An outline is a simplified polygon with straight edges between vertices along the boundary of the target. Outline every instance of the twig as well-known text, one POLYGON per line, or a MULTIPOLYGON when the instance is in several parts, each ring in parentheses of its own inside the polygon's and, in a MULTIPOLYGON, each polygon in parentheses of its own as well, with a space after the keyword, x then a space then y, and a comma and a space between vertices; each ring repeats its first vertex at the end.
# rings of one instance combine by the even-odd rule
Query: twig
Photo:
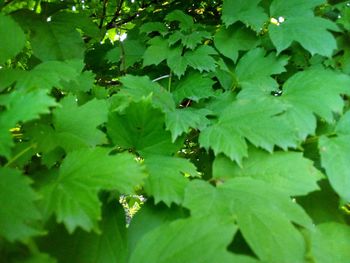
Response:
POLYGON ((111 20, 107 25, 107 29, 113 28, 117 19, 120 15, 124 1, 125 0, 119 0, 119 2, 116 10, 111 20))
POLYGON ((137 12, 131 15, 117 21, 117 20, 120 16, 120 12, 122 8, 123 0, 120 0, 119 5, 113 17, 109 23, 107 24, 106 29, 110 29, 129 22, 136 18, 142 12, 148 7, 152 5, 153 4, 159 4, 157 0, 150 1, 149 3, 145 4, 146 3, 141 3, 142 7, 141 5, 142 10, 140 10, 137 12))
POLYGON ((0 10, 1 9, 5 7, 15 1, 16 0, 10 0, 5 2, 0 6, 0 10))
POLYGON ((103 0, 103 6, 102 15, 100 21, 99 28, 101 29, 103 25, 104 20, 106 16, 106 8, 108 0, 103 0))

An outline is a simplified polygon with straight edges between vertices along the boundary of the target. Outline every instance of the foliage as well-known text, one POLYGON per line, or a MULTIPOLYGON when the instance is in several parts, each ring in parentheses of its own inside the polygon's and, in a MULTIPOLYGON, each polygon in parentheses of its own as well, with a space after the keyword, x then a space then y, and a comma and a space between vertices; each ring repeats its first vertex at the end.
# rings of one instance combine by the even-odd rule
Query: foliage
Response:
POLYGON ((342 1, 306 0, 205 0, 201 1, 153 0, 134 1, 120 0, 28 0, 1 0, 0 9, 0 262, 129 263, 209 262, 268 263, 350 263, 350 169, 350 66, 349 31, 350 3, 342 1))

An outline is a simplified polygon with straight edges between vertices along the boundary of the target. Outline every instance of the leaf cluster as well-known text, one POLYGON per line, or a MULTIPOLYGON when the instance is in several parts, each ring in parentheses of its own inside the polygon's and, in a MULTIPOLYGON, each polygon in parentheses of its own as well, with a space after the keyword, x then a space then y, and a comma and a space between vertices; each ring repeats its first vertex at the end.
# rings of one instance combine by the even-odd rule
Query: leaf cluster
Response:
POLYGON ((5 0, 0 4, 0 262, 129 263, 227 262, 248 263, 342 263, 350 261, 350 169, 350 94, 349 3, 318 0, 229 0, 177 1, 71 0, 67 1, 5 0))

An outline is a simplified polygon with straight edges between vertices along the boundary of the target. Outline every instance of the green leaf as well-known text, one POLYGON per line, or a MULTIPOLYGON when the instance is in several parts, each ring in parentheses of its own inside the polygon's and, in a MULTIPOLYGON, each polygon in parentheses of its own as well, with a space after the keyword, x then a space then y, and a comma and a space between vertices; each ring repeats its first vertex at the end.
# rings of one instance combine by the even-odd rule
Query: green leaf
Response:
POLYGON ((312 218, 314 223, 318 224, 332 221, 335 222, 345 223, 345 219, 343 211, 339 207, 340 200, 338 195, 334 191, 329 184, 328 180, 320 180, 321 191, 316 191, 311 193, 306 196, 298 197, 297 200, 298 204, 300 204, 311 218, 312 218))
POLYGON ((350 79, 347 75, 332 71, 320 69, 311 69, 306 71, 300 72, 294 75, 286 81, 283 87, 283 94, 281 98, 292 107, 302 110, 309 111, 310 114, 314 113, 329 122, 333 121, 333 112, 341 112, 343 108, 344 103, 340 95, 345 93, 347 95, 350 91, 348 88, 350 84, 350 79), (316 96, 318 100, 315 100, 316 96))
POLYGON ((313 9, 317 6, 323 4, 324 4, 325 0, 311 0, 307 1, 301 0, 294 0, 293 2, 289 2, 282 0, 273 0, 270 6, 270 12, 271 16, 276 17, 282 16, 287 18, 291 17, 306 16, 313 16, 313 9))
POLYGON ((347 201, 350 201, 350 195, 349 191, 350 183, 350 172, 348 168, 348 161, 350 157, 350 134, 333 138, 329 138, 325 136, 322 136, 319 141, 319 149, 321 157, 321 161, 322 165, 326 170, 327 176, 333 188, 341 197, 347 201))
POLYGON ((90 71, 84 71, 74 79, 69 81, 61 81, 60 84, 62 84, 62 88, 66 91, 70 91, 75 94, 77 94, 80 92, 87 92, 93 89, 94 84, 95 80, 95 74, 90 71))
POLYGON ((10 129, 15 127, 17 123, 22 122, 26 122, 35 119, 39 118, 41 114, 45 114, 50 112, 49 108, 54 107, 58 105, 55 100, 51 97, 47 95, 46 91, 42 90, 38 90, 30 92, 20 91, 15 91, 9 94, 0 96, 0 105, 5 106, 6 110, 0 113, 0 138, 1 142, 0 147, 0 154, 8 158, 10 157, 11 153, 10 149, 13 145, 12 137, 10 133, 10 129))
POLYGON ((248 178, 236 178, 225 183, 220 187, 232 204, 239 228, 249 245, 262 261, 267 262, 303 262, 306 250, 304 240, 301 234, 292 223, 293 222, 310 229, 312 228, 312 222, 304 211, 286 195, 272 187, 268 184, 261 181, 248 178))
POLYGON ((232 217, 234 212, 231 206, 230 199, 226 200, 226 197, 224 192, 218 190, 217 188, 202 180, 192 180, 188 185, 185 190, 185 195, 184 199, 183 206, 189 209, 192 217, 201 218, 215 217, 222 218, 232 217))
POLYGON ((31 31, 30 38, 32 48, 35 56, 43 61, 56 60, 79 59, 83 59, 84 55, 84 43, 81 36, 76 29, 77 25, 72 23, 68 20, 66 21, 62 14, 59 13, 52 16, 49 21, 46 21, 39 16, 32 14, 30 15, 26 14, 22 14, 24 21, 20 23, 25 25, 31 31))
POLYGON ((4 68, 0 68, 0 92, 1 92, 16 81, 18 77, 20 77, 23 72, 19 70, 13 69, 4 68))
POLYGON ((144 53, 146 49, 143 43, 137 40, 127 39, 122 43, 124 50, 124 56, 125 62, 121 62, 125 64, 124 65, 123 67, 128 68, 133 65, 137 62, 141 60, 144 53))
POLYGON ((253 48, 257 45, 258 41, 255 33, 247 28, 242 26, 234 25, 227 28, 222 28, 215 34, 214 39, 215 46, 219 51, 220 53, 236 62, 240 51, 244 51, 249 50, 253 48))
POLYGON ((31 70, 30 71, 20 72, 19 73, 16 85, 16 88, 21 89, 45 89, 49 90, 53 87, 63 87, 64 82, 75 81, 79 81, 80 72, 84 65, 81 60, 73 60, 69 61, 62 62, 58 61, 50 61, 41 63, 31 70), (79 65, 79 67, 75 65, 79 65))
POLYGON ((183 109, 175 109, 174 111, 168 112, 165 116, 165 121, 167 129, 171 132, 172 136, 173 143, 177 138, 177 137, 190 130, 190 128, 197 129, 201 130, 209 124, 209 120, 205 117, 211 114, 211 111, 204 109, 199 109, 199 110, 191 108, 187 108, 183 109))
MULTIPOLYGON (((172 111, 175 107, 175 105, 172 94, 170 93, 157 83, 151 80, 146 76, 137 76, 127 75, 120 78, 120 80, 124 86, 121 90, 115 97, 121 99, 122 97, 126 98, 127 102, 123 105, 117 101, 115 103, 118 107, 116 109, 121 111, 132 102, 140 102, 146 98, 151 97, 152 99, 152 103, 155 108, 158 108, 164 112, 172 111)), ((111 107, 114 108, 114 106, 111 107)))
POLYGON ((168 65, 174 72, 179 77, 185 73, 187 66, 189 66, 200 71, 210 71, 214 70, 216 66, 214 58, 210 55, 216 55, 217 53, 214 48, 206 45, 201 46, 193 50, 186 51, 182 57, 182 49, 179 47, 169 47, 169 42, 158 36, 153 38, 149 42, 150 46, 146 50, 143 56, 143 66, 153 65, 157 65, 166 59, 168 65))
POLYGON ((334 23, 328 20, 318 17, 299 17, 299 15, 295 17, 287 18, 286 17, 284 22, 277 25, 273 24, 269 24, 269 35, 273 44, 276 48, 278 53, 279 53, 286 49, 291 45, 293 41, 296 41, 313 55, 318 54, 325 56, 330 57, 337 46, 336 41, 332 34, 328 30, 338 31, 338 29, 334 23))
POLYGON ((158 32, 164 35, 166 34, 168 30, 164 23, 160 22, 147 22, 143 24, 142 25, 140 28, 140 32, 142 33, 146 33, 148 34, 152 32, 158 32))
POLYGON ((61 146, 67 151, 71 151, 79 148, 93 146, 107 142, 106 141, 106 137, 104 133, 96 127, 107 121, 108 111, 106 102, 101 100, 92 100, 79 107, 74 96, 66 96, 61 102, 62 107, 56 109, 53 113, 53 122, 55 130, 55 137, 59 144, 61 146))
POLYGON ((321 224, 316 227, 316 231, 313 232, 311 236, 311 254, 313 259, 317 262, 322 263, 343 262, 350 258, 350 253, 349 249, 350 243, 350 229, 348 225, 332 222, 321 224))
POLYGON ((119 42, 117 46, 109 51, 106 55, 106 57, 110 62, 115 63, 121 61, 121 66, 122 70, 124 70, 132 66, 137 62, 141 60, 144 53, 146 49, 145 47, 140 41, 131 39, 127 39, 122 42, 119 42))
POLYGON ((189 63, 188 62, 184 56, 182 56, 182 49, 181 47, 177 47, 172 50, 167 59, 167 64, 172 71, 180 78, 181 76, 185 74, 187 68, 189 63))
POLYGON ((306 251, 305 244, 302 235, 292 223, 292 222, 310 229, 312 228, 312 222, 302 208, 292 201, 287 195, 268 184, 262 181, 249 178, 235 178, 228 181, 216 188, 205 182, 196 181, 192 181, 186 190, 184 206, 190 209, 191 215, 204 221, 208 218, 217 218, 221 221, 234 217, 245 240, 262 261, 267 262, 303 262, 304 254, 306 251))
POLYGON ((186 219, 177 220, 169 224, 166 224, 148 233, 140 240, 131 257, 130 263, 156 262, 159 263, 192 262, 201 262, 206 263, 215 262, 217 258, 227 253, 226 248, 231 241, 236 231, 236 227, 229 220, 220 221, 210 217, 206 220, 191 218, 186 219))
POLYGON ((147 194, 153 196, 156 203, 162 201, 170 207, 171 203, 181 204, 183 200, 184 195, 184 191, 189 180, 183 175, 188 174, 193 176, 197 176, 196 168, 189 160, 173 157, 156 155, 152 155, 145 158, 145 163, 149 176, 145 183, 145 189, 147 194))
POLYGON ((256 31, 260 31, 264 23, 268 20, 268 16, 264 11, 262 7, 258 6, 261 0, 224 0, 222 8, 223 9, 222 14, 222 20, 227 27, 233 24, 238 21, 244 22, 247 26, 252 27, 256 31))
POLYGON ((49 107, 53 107, 58 105, 54 98, 49 96, 46 91, 42 90, 36 90, 31 92, 15 91, 9 94, 0 96, 0 105, 5 106, 7 110, 1 114, 1 124, 9 127, 13 127, 17 123, 20 121, 25 122, 35 119, 39 118, 41 114, 50 113, 49 107))
POLYGON ((42 154, 42 163, 50 167, 52 166, 64 156, 65 152, 60 146, 61 145, 57 138, 54 127, 50 124, 43 123, 39 121, 37 122, 32 122, 24 126, 23 128, 26 132, 26 137, 30 138, 30 142, 35 146, 35 153, 39 153, 42 154))
POLYGON ((210 97, 214 95, 212 87, 215 82, 211 78, 203 76, 204 75, 197 72, 192 72, 180 80, 178 84, 175 87, 173 94, 175 99, 178 104, 184 99, 190 99, 197 102, 201 99, 210 97))
POLYGON ((194 25, 192 17, 184 13, 183 11, 179 10, 174 10, 166 15, 165 20, 169 22, 178 21, 180 25, 180 29, 183 31, 185 31, 192 28, 194 25))
POLYGON ((120 62, 121 58, 122 51, 119 42, 117 42, 116 46, 109 50, 106 54, 106 58, 109 62, 113 63, 117 63, 120 62))
POLYGON ((16 261, 16 263, 38 263, 36 262, 45 263, 57 263, 57 260, 49 255, 44 253, 39 253, 32 255, 30 258, 22 260, 16 261))
POLYGON ((254 87, 258 85, 265 85, 274 87, 278 86, 277 82, 270 76, 275 74, 279 74, 285 71, 285 67, 288 62, 288 57, 283 56, 279 58, 276 57, 275 53, 271 53, 265 57, 266 53, 265 50, 261 48, 256 48, 258 49, 253 49, 246 53, 239 61, 236 68, 237 81, 243 88, 252 86, 254 87))
POLYGON ((69 153, 64 160, 60 168, 58 176, 54 178, 46 185, 40 191, 43 196, 42 205, 45 216, 48 217, 54 212, 58 223, 63 222, 70 234, 78 227, 88 231, 92 229, 98 231, 98 226, 97 222, 101 219, 100 210, 101 204, 98 199, 97 195, 100 190, 117 190, 123 193, 133 193, 135 187, 143 183, 145 175, 140 167, 131 155, 126 153, 113 156, 108 155, 109 150, 101 148, 96 148, 92 149, 86 149, 69 153))
POLYGON ((185 34, 179 31, 177 31, 169 37, 169 44, 172 45, 178 42, 179 41, 186 47, 193 50, 195 48, 201 43, 203 39, 207 39, 211 38, 211 34, 209 32, 205 31, 195 31, 188 34, 185 34))
POLYGON ((213 177, 219 179, 225 179, 239 177, 251 177, 255 179, 263 180, 278 189, 291 196, 301 195, 305 195, 313 191, 320 190, 316 182, 324 176, 313 166, 313 162, 303 157, 302 153, 292 152, 275 152, 272 154, 256 149, 251 149, 249 152, 249 158, 243 161, 242 168, 223 156, 216 156, 213 166, 213 177))
POLYGON ((341 113, 344 103, 340 94, 349 94, 350 78, 346 75, 333 71, 317 68, 313 68, 295 74, 286 81, 283 86, 283 93, 278 97, 271 96, 271 86, 264 84, 253 86, 246 86, 238 95, 238 99, 251 99, 255 98, 265 100, 265 103, 279 104, 281 108, 285 108, 284 119, 290 123, 292 128, 302 141, 309 135, 315 133, 316 127, 316 119, 315 114, 319 116, 329 123, 333 121, 333 113, 341 113), (316 96, 318 99, 314 100, 316 96))
POLYGON ((97 262, 101 263, 120 262, 125 262, 127 254, 127 245, 125 219, 125 215, 121 206, 115 200, 107 204, 102 207, 102 219, 99 225, 101 232, 100 234, 92 233, 87 233, 81 230, 77 230, 74 234, 69 234, 60 224, 50 228, 50 233, 47 237, 43 238, 39 241, 40 249, 45 251, 56 257, 61 262, 89 263, 93 263, 97 262))
POLYGON ((131 255, 138 243, 141 238, 149 232, 159 227, 177 219, 186 217, 187 216, 185 212, 181 207, 177 206, 168 207, 162 203, 156 205, 152 202, 146 202, 142 207, 136 214, 132 219, 128 228, 127 231, 129 255, 131 255), (147 222, 147 224, 144 223, 147 222))
POLYGON ((336 133, 339 135, 350 135, 350 111, 348 110, 339 120, 335 128, 336 133))
POLYGON ((138 103, 131 103, 128 108, 126 108, 124 114, 111 113, 107 124, 107 132, 113 142, 116 146, 135 151, 143 155, 150 154, 161 154, 170 155, 175 152, 176 152, 179 147, 178 145, 171 142, 171 137, 170 133, 164 130, 164 115, 158 110, 154 109, 148 101, 142 101, 138 103))
POLYGON ((282 112, 283 108, 273 104, 268 104, 262 100, 258 101, 248 101, 242 100, 237 101, 226 107, 216 123, 203 130, 200 135, 199 140, 201 146, 207 148, 212 148, 216 154, 223 153, 240 164, 242 163, 242 158, 247 156, 247 146, 245 138, 250 141, 253 145, 260 147, 272 153, 274 145, 278 145, 284 149, 295 146, 296 140, 295 136, 288 123, 285 119, 279 117, 278 115, 282 112))
POLYGON ((153 38, 147 43, 151 45, 146 49, 146 50, 143 55, 143 66, 154 65, 152 64, 157 65, 168 58, 168 56, 172 49, 169 46, 168 41, 158 36, 153 38))
POLYGON ((95 38, 99 39, 101 36, 100 31, 96 23, 93 22, 89 17, 87 13, 65 12, 64 10, 63 12, 59 12, 54 15, 53 18, 53 22, 59 25, 60 24, 62 25, 80 29, 87 35, 93 38, 95 38))
POLYGON ((4 63, 9 59, 10 59, 16 55, 24 48, 25 42, 25 37, 24 33, 20 27, 10 16, 6 16, 0 13, 0 33, 1 37, 0 46, 0 65, 4 63))
POLYGON ((184 54, 184 58, 187 62, 188 65, 195 69, 199 70, 200 72, 205 71, 211 71, 215 70, 216 64, 214 58, 210 55, 215 55, 217 54, 215 50, 211 47, 209 46, 203 45, 192 51, 188 51, 184 54))
POLYGON ((38 210, 34 202, 38 197, 37 195, 30 186, 31 180, 27 177, 21 174, 18 170, 2 167, 0 167, 0 200, 1 204, 0 211, 0 235, 10 241, 24 240, 34 235, 40 234, 39 230, 35 227, 34 222, 41 218, 38 210))

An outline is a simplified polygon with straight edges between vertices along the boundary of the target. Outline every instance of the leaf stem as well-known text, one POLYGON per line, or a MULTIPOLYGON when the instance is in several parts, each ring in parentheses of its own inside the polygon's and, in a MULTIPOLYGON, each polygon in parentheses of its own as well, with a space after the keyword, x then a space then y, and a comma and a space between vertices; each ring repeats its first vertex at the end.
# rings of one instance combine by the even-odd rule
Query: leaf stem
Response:
POLYGON ((169 75, 164 75, 162 76, 161 76, 152 80, 152 82, 156 82, 163 79, 168 78, 171 76, 169 75))
POLYGON ((126 66, 125 55, 125 51, 124 46, 122 42, 120 42, 121 54, 121 65, 122 69, 121 70, 124 74, 125 76, 126 70, 126 66))
POLYGON ((171 69, 169 73, 168 86, 168 91, 171 92, 171 87, 172 77, 172 73, 171 69))
POLYGON ((5 164, 4 167, 8 167, 18 159, 30 150, 34 148, 36 148, 37 145, 35 144, 33 144, 24 149, 16 155, 5 164))

